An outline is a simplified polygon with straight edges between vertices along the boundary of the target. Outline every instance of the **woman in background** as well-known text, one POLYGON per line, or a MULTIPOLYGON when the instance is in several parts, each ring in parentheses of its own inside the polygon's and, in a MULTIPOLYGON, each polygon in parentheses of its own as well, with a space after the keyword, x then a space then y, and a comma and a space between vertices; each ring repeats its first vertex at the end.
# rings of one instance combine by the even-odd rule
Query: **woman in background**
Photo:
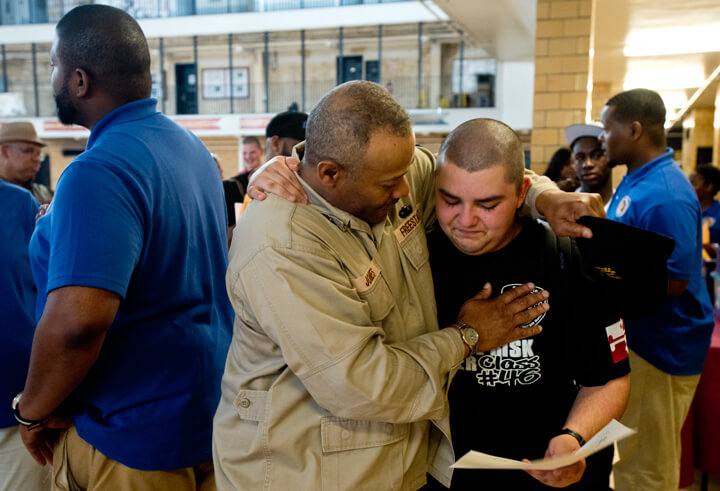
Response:
POLYGON ((574 191, 580 185, 573 165, 572 154, 570 148, 562 147, 553 154, 547 169, 544 174, 558 185, 559 188, 565 191, 574 191))

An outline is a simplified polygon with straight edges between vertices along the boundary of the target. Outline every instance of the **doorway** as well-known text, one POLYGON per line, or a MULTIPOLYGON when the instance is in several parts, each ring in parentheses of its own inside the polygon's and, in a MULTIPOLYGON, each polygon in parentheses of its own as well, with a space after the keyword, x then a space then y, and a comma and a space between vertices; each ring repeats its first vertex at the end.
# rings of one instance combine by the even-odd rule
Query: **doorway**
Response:
POLYGON ((192 63, 186 64, 176 64, 175 78, 176 80, 176 114, 198 114, 198 85, 196 69, 196 64, 192 63))
POLYGON ((336 57, 337 77, 337 83, 338 85, 348 81, 357 80, 362 79, 362 56, 344 56, 341 63, 341 57, 336 57))

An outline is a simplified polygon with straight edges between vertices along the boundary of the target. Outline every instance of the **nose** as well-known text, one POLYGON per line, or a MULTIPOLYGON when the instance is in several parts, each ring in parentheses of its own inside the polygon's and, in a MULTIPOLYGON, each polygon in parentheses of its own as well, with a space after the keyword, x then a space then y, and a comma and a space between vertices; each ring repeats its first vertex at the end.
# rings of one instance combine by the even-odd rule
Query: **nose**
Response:
POLYGON ((392 195, 393 199, 399 199, 408 195, 409 193, 409 184, 406 178, 402 176, 402 178, 395 189, 392 195))
POLYGON ((466 206, 462 205, 457 219, 460 225, 465 228, 473 226, 476 224, 477 218, 473 210, 473 206, 466 206))

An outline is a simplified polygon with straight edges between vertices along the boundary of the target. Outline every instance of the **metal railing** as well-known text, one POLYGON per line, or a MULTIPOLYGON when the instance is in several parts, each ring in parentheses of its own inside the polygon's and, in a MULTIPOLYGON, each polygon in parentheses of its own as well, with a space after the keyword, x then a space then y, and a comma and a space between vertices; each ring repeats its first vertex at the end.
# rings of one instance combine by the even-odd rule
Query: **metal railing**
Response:
MULTIPOLYGON (((239 92, 236 86, 234 90, 246 96, 229 98, 229 87, 223 87, 220 97, 213 95, 209 97, 202 84, 196 92, 198 101, 191 101, 190 111, 183 110, 183 98, 178 97, 177 87, 168 80, 165 85, 165 93, 158 89, 153 90, 153 96, 159 99, 159 108, 168 115, 185 114, 198 114, 202 115, 277 112, 284 111, 292 106, 300 110, 309 111, 318 100, 336 85, 336 80, 318 80, 306 81, 304 106, 303 101, 302 86, 299 81, 269 82, 266 93, 266 83, 250 83, 239 92)), ((424 77, 418 94, 418 86, 416 77, 395 77, 381 80, 381 85, 388 89, 398 102, 406 109, 431 108, 484 107, 473 94, 452 94, 449 77, 424 77)), ((55 115, 55 105, 48 77, 39 79, 37 96, 36 100, 33 81, 29 79, 9 79, 8 84, 8 92, 15 94, 24 106, 24 113, 4 114, 4 116, 51 117, 55 115)))

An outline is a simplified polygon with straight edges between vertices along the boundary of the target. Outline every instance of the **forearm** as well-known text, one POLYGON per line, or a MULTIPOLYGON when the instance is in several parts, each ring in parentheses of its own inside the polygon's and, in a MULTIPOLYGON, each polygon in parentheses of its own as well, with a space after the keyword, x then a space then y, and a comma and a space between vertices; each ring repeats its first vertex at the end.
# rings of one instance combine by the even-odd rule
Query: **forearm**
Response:
POLYGON ((575 431, 588 440, 607 424, 612 419, 620 419, 625 409, 628 398, 630 384, 628 375, 611 380, 602 386, 592 387, 582 387, 579 392, 567 418, 565 426, 575 431))
POLYGON ((531 186, 526 196, 525 205, 521 210, 522 214, 531 216, 533 218, 537 218, 541 217, 543 213, 541 209, 543 202, 541 198, 538 204, 538 198, 546 191, 560 191, 554 183, 547 177, 538 175, 533 171, 526 169, 524 176, 531 178, 531 186))
POLYGON ((57 409, 62 403, 83 380, 99 356, 106 334, 113 321, 120 302, 120 297, 112 292, 93 288, 77 287, 63 287, 49 293, 45 310, 35 331, 27 380, 19 407, 20 413, 24 418, 34 420, 42 419, 57 409))
POLYGON ((390 345, 384 343, 380 337, 375 337, 361 348, 324 370, 309 377, 302 377, 303 383, 316 401, 336 416, 353 419, 384 421, 398 423, 440 418, 445 414, 449 376, 464 357, 464 346, 453 328, 423 335, 407 341, 390 345))
POLYGON ((673 297, 677 297, 681 295, 685 292, 690 282, 685 280, 680 280, 669 278, 668 283, 667 295, 673 297))
POLYGON ((257 356, 272 356, 277 352, 281 352, 283 361, 302 382, 315 401, 334 415, 348 418, 403 422, 436 417, 444 412, 449 373, 463 360, 465 348, 456 329, 438 330, 429 313, 408 318, 390 297, 377 288, 370 297, 360 297, 348 283, 346 275, 330 258, 313 257, 313 270, 302 267, 303 253, 285 250, 282 257, 270 251, 255 256, 252 262, 244 264, 235 278, 232 260, 228 275, 228 289, 236 314, 248 328, 237 329, 232 342, 247 346, 249 350, 262 350, 257 356), (385 314, 382 325, 376 325, 371 318, 371 307, 385 314), (292 271, 292 276, 278 276, 277 270, 292 271), (255 339, 260 331, 264 340, 255 339))
POLYGON ((28 376, 19 409, 22 416, 27 419, 39 420, 54 412, 81 382, 97 359, 103 344, 104 333, 92 336, 75 336, 66 334, 62 324, 51 324, 52 319, 38 325, 34 338, 28 376))

